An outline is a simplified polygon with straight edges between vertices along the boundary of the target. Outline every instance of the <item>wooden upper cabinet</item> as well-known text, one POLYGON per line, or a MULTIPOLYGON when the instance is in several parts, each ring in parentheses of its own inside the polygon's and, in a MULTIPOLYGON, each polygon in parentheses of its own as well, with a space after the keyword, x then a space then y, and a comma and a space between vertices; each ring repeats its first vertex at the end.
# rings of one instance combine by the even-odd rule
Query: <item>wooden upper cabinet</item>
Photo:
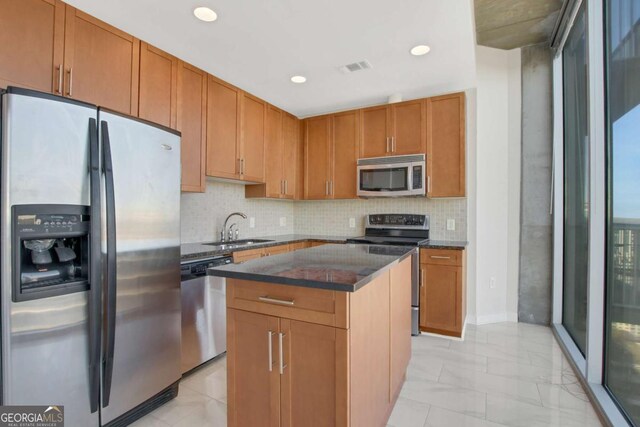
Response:
POLYGON ((465 138, 465 96, 463 92, 449 95, 430 98, 427 101, 427 187, 428 197, 464 197, 466 193, 465 158, 466 143, 465 138))
POLYGON ((240 100, 241 90, 209 75, 208 88, 207 113, 207 156, 206 165, 207 175, 224 178, 240 179, 239 151, 240 133, 240 100))
POLYGON ((330 165, 331 149, 331 116, 321 116, 305 120, 305 163, 304 172, 305 176, 304 181, 305 188, 304 195, 304 199, 325 199, 329 198, 330 165))
POLYGON ((422 99, 394 104, 372 107, 361 110, 361 146, 360 151, 361 157, 378 157, 426 153, 426 108, 425 103, 422 99))
POLYGON ((177 92, 177 128, 181 134, 182 191, 205 192, 205 158, 207 127, 207 73, 181 61, 178 65, 177 92))
POLYGON ((254 182, 264 182, 264 154, 266 103, 260 99, 245 92, 241 94, 241 146, 240 155, 241 175, 243 180, 254 182))
POLYGON ((266 197, 273 197, 277 198, 282 196, 284 192, 283 173, 283 156, 284 152, 283 135, 283 112, 275 107, 268 105, 267 110, 265 141, 265 173, 266 197))
POLYGON ((390 147, 391 155, 402 155, 426 153, 426 105, 424 100, 416 100, 391 105, 390 109, 391 113, 391 121, 393 128, 391 135, 390 147))
POLYGON ((0 87, 5 88, 10 85, 24 87, 41 91, 62 94, 63 55, 64 45, 64 20, 65 6, 61 1, 47 0, 0 0, 0 87))
POLYGON ((295 200, 303 200, 305 196, 305 129, 304 122, 298 119, 297 121, 298 135, 296 146, 296 177, 295 200))
POLYGON ((330 188, 330 195, 335 199, 349 199, 357 197, 357 163, 358 155, 359 115, 357 111, 351 111, 337 114, 332 116, 332 162, 333 170, 330 188))
POLYGON ((278 333, 280 320, 274 317, 232 309, 227 309, 227 337, 228 355, 227 362, 228 418, 227 422, 230 427, 257 426, 280 427, 280 375, 278 367, 278 333), (269 360, 273 361, 270 366, 269 360))
POLYGON ((283 172, 282 176, 285 183, 284 188, 284 197, 292 199, 295 198, 299 184, 297 175, 298 169, 297 163, 299 157, 298 148, 300 136, 300 120, 293 116, 287 113, 283 113, 282 129, 283 135, 283 172))
POLYGON ((140 46, 138 39, 88 15, 70 6, 66 6, 64 64, 65 71, 64 82, 64 95, 127 114, 137 115, 140 46))
POLYGON ((144 42, 140 42, 140 65, 139 88, 138 117, 175 129, 177 125, 177 89, 178 59, 144 42))
POLYGON ((390 110, 388 106, 382 106, 372 107, 361 110, 361 133, 360 156, 364 158, 373 157, 383 157, 390 154, 390 136, 391 132, 390 119, 390 110))

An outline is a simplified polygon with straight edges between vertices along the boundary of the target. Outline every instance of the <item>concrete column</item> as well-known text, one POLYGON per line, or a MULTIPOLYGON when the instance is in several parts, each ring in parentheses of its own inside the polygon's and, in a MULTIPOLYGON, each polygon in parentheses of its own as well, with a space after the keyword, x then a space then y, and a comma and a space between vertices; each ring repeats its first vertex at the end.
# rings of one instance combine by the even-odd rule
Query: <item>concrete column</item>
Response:
POLYGON ((546 43, 522 48, 522 117, 521 212, 518 317, 519 321, 528 323, 549 324, 551 319, 552 263, 552 218, 550 214, 552 158, 552 54, 546 43))

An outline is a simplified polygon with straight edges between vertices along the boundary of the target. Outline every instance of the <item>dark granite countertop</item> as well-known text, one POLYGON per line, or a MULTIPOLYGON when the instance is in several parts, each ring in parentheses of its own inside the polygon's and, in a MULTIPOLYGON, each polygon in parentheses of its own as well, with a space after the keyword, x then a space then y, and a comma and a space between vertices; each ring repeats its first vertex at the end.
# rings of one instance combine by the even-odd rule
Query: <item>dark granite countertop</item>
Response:
POLYGON ((284 235, 257 237, 254 239, 269 240, 268 242, 261 242, 234 248, 221 248, 204 244, 207 242, 199 243, 186 243, 181 245, 181 260, 193 259, 229 254, 239 251, 260 248, 270 247, 285 244, 306 241, 318 241, 332 243, 345 243, 348 237, 342 236, 324 236, 300 234, 288 234, 284 235))
POLYGON ((394 266, 416 251, 414 247, 355 244, 328 244, 324 245, 252 260, 239 264, 232 264, 208 269, 208 274, 215 276, 298 286, 353 292, 370 282, 381 273, 394 266))
MULTIPOLYGON (((185 260, 202 258, 216 256, 227 255, 237 251, 270 247, 285 244, 306 241, 317 241, 331 243, 346 243, 346 240, 354 236, 330 236, 299 234, 288 234, 284 235, 257 237, 255 239, 266 240, 270 240, 267 242, 259 242, 254 244, 231 248, 223 248, 207 245, 203 243, 186 243, 181 245, 181 259, 185 260)), ((452 249, 461 250, 466 248, 468 242, 464 241, 431 240, 419 246, 424 248, 445 249, 452 249)))
POLYGON ((445 249, 461 250, 465 249, 468 244, 468 241, 459 241, 437 240, 429 240, 429 241, 419 246, 422 248, 445 249))

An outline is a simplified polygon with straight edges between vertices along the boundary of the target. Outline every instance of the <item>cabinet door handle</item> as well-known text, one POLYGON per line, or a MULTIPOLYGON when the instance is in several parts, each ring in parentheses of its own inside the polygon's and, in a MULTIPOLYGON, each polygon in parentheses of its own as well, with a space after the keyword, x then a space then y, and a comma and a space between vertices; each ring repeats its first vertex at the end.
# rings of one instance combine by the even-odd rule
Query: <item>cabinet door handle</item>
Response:
POLYGON ((427 192, 430 193, 431 193, 431 180, 430 176, 427 176, 427 192))
POLYGON ((420 287, 423 288, 424 288, 425 284, 424 273, 424 269, 420 269, 420 287))
POLYGON ((280 194, 284 194, 284 182, 285 181, 281 180, 280 190, 280 194))
POLYGON ((270 330, 268 332, 268 360, 269 366, 268 368, 269 372, 272 372, 273 364, 273 359, 272 350, 273 352, 272 345, 272 337, 274 334, 274 332, 270 330))
POLYGON ((265 296, 260 296, 257 298, 261 301, 269 303, 284 305, 290 306, 294 306, 295 302, 295 300, 286 300, 274 298, 272 298, 267 295, 265 296))
POLYGON ((245 173, 245 160, 243 157, 241 160, 241 174, 244 175, 245 173))
POLYGON ((329 194, 329 182, 327 181, 325 181, 325 195, 328 196, 329 194))
POLYGON ((69 69, 67 72, 69 76, 69 80, 67 94, 70 97, 74 96, 73 95, 73 70, 74 69, 70 68, 69 69))
POLYGON ((439 259, 448 260, 452 258, 449 256, 441 256, 431 255, 430 258, 435 259, 439 259))
POLYGON ((56 94, 62 95, 63 93, 63 87, 62 89, 63 83, 63 76, 64 72, 62 63, 56 67, 58 77, 57 82, 57 87, 55 91, 56 94))
POLYGON ((284 188, 285 188, 284 192, 285 196, 288 192, 288 180, 285 180, 284 183, 284 188))
POLYGON ((332 181, 330 181, 330 195, 333 195, 334 193, 334 182, 332 181))
POLYGON ((279 369, 281 376, 284 372, 284 370, 287 366, 284 362, 283 357, 284 359, 283 352, 283 338, 287 335, 281 332, 277 335, 279 335, 279 369))
POLYGON ((386 137, 386 151, 384 152, 388 153, 389 151, 389 137, 386 137))
POLYGON ((396 151, 396 148, 395 137, 391 137, 391 151, 394 152, 396 151))

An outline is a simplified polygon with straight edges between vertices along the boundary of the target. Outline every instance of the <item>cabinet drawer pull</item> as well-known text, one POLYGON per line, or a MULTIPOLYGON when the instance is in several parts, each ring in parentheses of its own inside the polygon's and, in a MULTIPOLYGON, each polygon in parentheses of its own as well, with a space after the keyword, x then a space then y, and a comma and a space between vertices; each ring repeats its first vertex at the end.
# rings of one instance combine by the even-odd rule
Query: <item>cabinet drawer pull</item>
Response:
POLYGON ((272 345, 272 338, 274 334, 275 333, 270 330, 268 332, 268 357, 269 369, 268 367, 269 372, 272 372, 273 364, 273 359, 272 350, 273 352, 272 345))
POLYGON ((441 256, 431 255, 430 258, 435 259, 439 259, 448 260, 452 258, 449 256, 441 256))
POLYGON ((285 305, 292 306, 295 304, 295 300, 284 300, 280 299, 272 298, 268 296, 260 296, 257 298, 261 301, 269 303, 285 305))
POLYGON ((62 95, 63 93, 63 87, 62 89, 63 83, 63 76, 64 72, 62 63, 57 67, 56 68, 58 73, 58 77, 57 86, 55 93, 62 95))
POLYGON ((288 366, 284 363, 283 357, 284 359, 283 352, 283 338, 287 335, 281 332, 277 335, 279 335, 279 371, 281 375, 284 373, 284 369, 288 366))
POLYGON ((74 96, 73 95, 73 70, 74 69, 70 68, 69 69, 67 72, 69 76, 67 94, 70 97, 74 96))

